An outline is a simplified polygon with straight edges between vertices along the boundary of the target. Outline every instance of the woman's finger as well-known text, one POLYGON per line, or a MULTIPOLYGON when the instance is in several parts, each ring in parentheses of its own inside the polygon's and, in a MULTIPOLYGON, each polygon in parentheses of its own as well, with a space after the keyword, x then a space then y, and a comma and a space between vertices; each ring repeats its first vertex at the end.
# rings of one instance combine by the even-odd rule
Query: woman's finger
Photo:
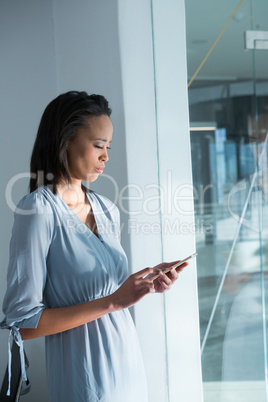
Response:
POLYGON ((146 268, 133 274, 137 279, 141 279, 145 277, 150 274, 155 274, 159 273, 159 269, 158 269, 154 267, 155 268, 148 268, 150 267, 146 268))
POLYGON ((178 278, 179 274, 175 268, 171 268, 171 269, 167 275, 168 275, 168 277, 173 281, 171 282, 175 282, 178 278))
POLYGON ((169 262, 164 262, 159 264, 154 267, 155 268, 163 270, 170 268, 174 265, 180 262, 180 260, 175 260, 177 261, 169 262))
POLYGON ((169 287, 172 285, 172 281, 165 273, 161 272, 160 272, 158 280, 162 283, 161 284, 166 286, 169 287))
POLYGON ((160 287, 161 291, 161 293, 164 291, 166 291, 171 289, 172 283, 168 283, 161 278, 159 277, 157 281, 160 287))
POLYGON ((153 283, 151 280, 150 282, 146 281, 142 281, 140 284, 140 288, 142 292, 147 293, 153 293, 155 292, 155 288, 153 283))
POLYGON ((189 265, 189 262, 186 262, 184 263, 176 268, 175 268, 178 273, 182 271, 183 269, 189 265))

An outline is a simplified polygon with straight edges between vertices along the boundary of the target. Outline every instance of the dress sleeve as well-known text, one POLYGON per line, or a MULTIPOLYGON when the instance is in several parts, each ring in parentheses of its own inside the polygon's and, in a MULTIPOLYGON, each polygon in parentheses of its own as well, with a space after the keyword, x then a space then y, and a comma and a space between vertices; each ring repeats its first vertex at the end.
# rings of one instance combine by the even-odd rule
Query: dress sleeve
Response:
POLYGON ((27 380, 23 343, 19 330, 19 328, 36 328, 41 315, 45 307, 43 300, 43 293, 47 276, 46 261, 53 233, 53 216, 52 209, 49 204, 43 196, 37 192, 33 192, 22 199, 16 209, 14 216, 14 223, 12 231, 7 279, 7 288, 3 303, 4 320, 0 324, 0 329, 10 329, 10 333, 8 343, 8 387, 6 395, 9 396, 11 387, 11 360, 12 358, 10 349, 11 335, 19 348, 21 367, 21 374, 23 382, 27 380))
POLYGON ((44 197, 36 192, 28 195, 21 200, 16 209, 14 216, 14 223, 11 237, 9 263, 7 277, 7 289, 3 304, 3 310, 5 318, 1 324, 6 327, 27 328, 36 328, 42 312, 45 307, 43 300, 43 293, 47 276, 46 261, 53 232, 53 215, 51 207, 44 197))

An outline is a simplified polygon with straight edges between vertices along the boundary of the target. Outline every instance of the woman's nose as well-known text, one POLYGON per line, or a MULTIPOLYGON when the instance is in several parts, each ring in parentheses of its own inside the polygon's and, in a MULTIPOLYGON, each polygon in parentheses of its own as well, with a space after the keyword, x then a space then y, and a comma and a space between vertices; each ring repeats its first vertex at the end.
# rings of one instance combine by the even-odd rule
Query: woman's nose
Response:
POLYGON ((101 156, 101 160, 106 161, 110 160, 109 159, 108 153, 106 148, 105 150, 104 148, 104 150, 101 156))

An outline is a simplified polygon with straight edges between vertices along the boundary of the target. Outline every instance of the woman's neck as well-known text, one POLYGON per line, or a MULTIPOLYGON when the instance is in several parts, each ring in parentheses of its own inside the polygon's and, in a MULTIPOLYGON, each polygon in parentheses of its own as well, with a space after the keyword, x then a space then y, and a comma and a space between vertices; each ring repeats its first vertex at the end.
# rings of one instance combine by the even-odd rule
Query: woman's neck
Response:
POLYGON ((76 181, 78 182, 72 182, 71 184, 67 183, 62 183, 57 186, 57 192, 58 194, 63 200, 66 204, 74 206, 83 203, 81 204, 85 203, 85 193, 82 187, 82 182, 80 181, 76 181))

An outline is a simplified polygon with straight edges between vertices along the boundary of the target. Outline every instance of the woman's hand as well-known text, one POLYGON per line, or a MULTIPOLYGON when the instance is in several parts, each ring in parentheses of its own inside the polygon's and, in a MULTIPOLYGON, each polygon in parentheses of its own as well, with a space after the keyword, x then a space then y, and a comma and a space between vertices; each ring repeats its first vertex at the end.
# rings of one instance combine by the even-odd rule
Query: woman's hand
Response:
POLYGON ((118 288, 116 292, 109 296, 115 309, 115 310, 119 310, 130 307, 136 303, 140 300, 147 294, 155 292, 155 288, 153 279, 159 272, 159 268, 146 268, 129 276, 123 284, 118 288))
POLYGON ((171 288, 171 287, 177 279, 179 274, 188 264, 187 262, 176 268, 171 267, 180 261, 175 261, 170 263, 162 263, 152 268, 146 268, 131 275, 127 279, 117 290, 116 292, 109 296, 115 309, 119 310, 130 307, 143 298, 146 294, 153 293, 163 293, 171 288), (171 268, 169 272, 165 274, 163 271, 168 268, 171 268))
MULTIPOLYGON (((154 267, 156 269, 160 272, 157 273, 159 274, 158 278, 153 281, 155 292, 159 293, 163 293, 170 289, 171 287, 178 278, 179 274, 188 264, 188 262, 186 262, 178 267, 177 268, 173 268, 173 264, 174 265, 180 261, 173 261, 175 262, 167 263, 162 263, 154 267), (167 269, 171 268, 169 272, 167 273, 162 272, 167 269)), ((149 277, 151 276, 150 274, 149 277)))

